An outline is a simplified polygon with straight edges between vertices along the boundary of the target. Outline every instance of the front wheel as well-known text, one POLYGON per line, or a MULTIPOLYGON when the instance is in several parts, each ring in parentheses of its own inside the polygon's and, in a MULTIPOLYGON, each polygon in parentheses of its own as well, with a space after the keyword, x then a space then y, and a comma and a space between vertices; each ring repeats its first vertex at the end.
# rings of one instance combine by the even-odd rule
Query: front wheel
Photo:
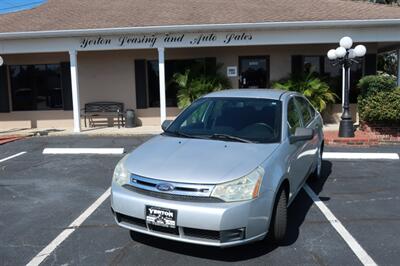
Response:
POLYGON ((277 196, 274 206, 273 214, 270 227, 270 234, 273 241, 278 244, 282 242, 285 240, 287 229, 287 197, 284 189, 280 189, 280 191, 278 195, 277 196))

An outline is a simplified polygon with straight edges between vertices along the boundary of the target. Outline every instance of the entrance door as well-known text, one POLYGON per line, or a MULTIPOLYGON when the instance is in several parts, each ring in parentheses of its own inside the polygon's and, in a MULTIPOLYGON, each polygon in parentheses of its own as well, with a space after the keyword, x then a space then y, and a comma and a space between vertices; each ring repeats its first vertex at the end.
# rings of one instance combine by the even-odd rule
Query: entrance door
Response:
POLYGON ((244 56, 239 58, 239 74, 240 72, 239 81, 239 88, 266 88, 269 82, 269 56, 244 56))

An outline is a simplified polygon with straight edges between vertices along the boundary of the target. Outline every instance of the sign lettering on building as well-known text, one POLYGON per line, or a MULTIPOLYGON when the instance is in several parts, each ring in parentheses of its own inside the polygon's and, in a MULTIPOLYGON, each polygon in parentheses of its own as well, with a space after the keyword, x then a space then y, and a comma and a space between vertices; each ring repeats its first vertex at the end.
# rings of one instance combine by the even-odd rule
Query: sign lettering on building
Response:
POLYGON ((246 44, 250 44, 253 39, 254 39, 253 34, 244 32, 230 32, 228 33, 193 33, 163 34, 149 34, 131 35, 109 36, 86 37, 80 40, 79 49, 86 50, 94 50, 104 48, 145 48, 168 47, 191 47, 214 46, 220 46, 246 44))

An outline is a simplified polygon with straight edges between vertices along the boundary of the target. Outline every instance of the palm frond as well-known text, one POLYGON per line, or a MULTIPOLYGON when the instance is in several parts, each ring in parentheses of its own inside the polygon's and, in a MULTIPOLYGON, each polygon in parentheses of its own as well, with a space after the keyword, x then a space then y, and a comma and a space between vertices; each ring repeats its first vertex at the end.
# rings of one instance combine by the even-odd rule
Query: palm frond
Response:
POLYGON ((230 82, 228 78, 217 71, 223 65, 217 65, 216 69, 214 74, 199 74, 201 71, 196 70, 196 67, 192 67, 188 69, 183 73, 175 73, 173 76, 173 81, 178 87, 178 92, 177 96, 179 108, 184 108, 191 104, 195 100, 205 94, 215 91, 226 89, 230 87, 230 82))
POLYGON ((318 111, 322 112, 326 107, 327 103, 334 103, 337 98, 338 98, 336 94, 332 92, 328 84, 317 77, 313 73, 309 73, 301 76, 293 76, 293 75, 281 82, 277 82, 273 84, 273 87, 277 89, 294 91, 302 93, 313 105, 318 111))

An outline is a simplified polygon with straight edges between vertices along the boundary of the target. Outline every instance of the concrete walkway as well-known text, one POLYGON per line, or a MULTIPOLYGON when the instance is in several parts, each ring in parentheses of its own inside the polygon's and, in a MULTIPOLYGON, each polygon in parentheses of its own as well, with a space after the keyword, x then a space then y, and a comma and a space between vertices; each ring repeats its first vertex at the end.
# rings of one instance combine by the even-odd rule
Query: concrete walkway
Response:
MULTIPOLYGON (((107 136, 123 136, 153 134, 158 134, 162 132, 161 127, 159 126, 141 126, 132 128, 105 127, 83 128, 81 133, 74 133, 72 128, 17 128, 0 130, 0 137, 17 136, 21 136, 25 137, 30 136, 34 136, 53 135, 57 136, 80 135, 107 136)), ((337 124, 325 124, 324 127, 324 131, 337 131, 339 127, 337 124)))
POLYGON ((143 126, 139 127, 131 128, 105 127, 83 128, 81 133, 74 133, 72 128, 63 129, 57 128, 39 128, 25 129, 21 128, 9 129, 0 131, 0 137, 13 136, 20 136, 24 137, 31 136, 43 136, 47 135, 56 136, 81 135, 98 136, 122 136, 139 135, 158 134, 162 132, 160 126, 143 126))

